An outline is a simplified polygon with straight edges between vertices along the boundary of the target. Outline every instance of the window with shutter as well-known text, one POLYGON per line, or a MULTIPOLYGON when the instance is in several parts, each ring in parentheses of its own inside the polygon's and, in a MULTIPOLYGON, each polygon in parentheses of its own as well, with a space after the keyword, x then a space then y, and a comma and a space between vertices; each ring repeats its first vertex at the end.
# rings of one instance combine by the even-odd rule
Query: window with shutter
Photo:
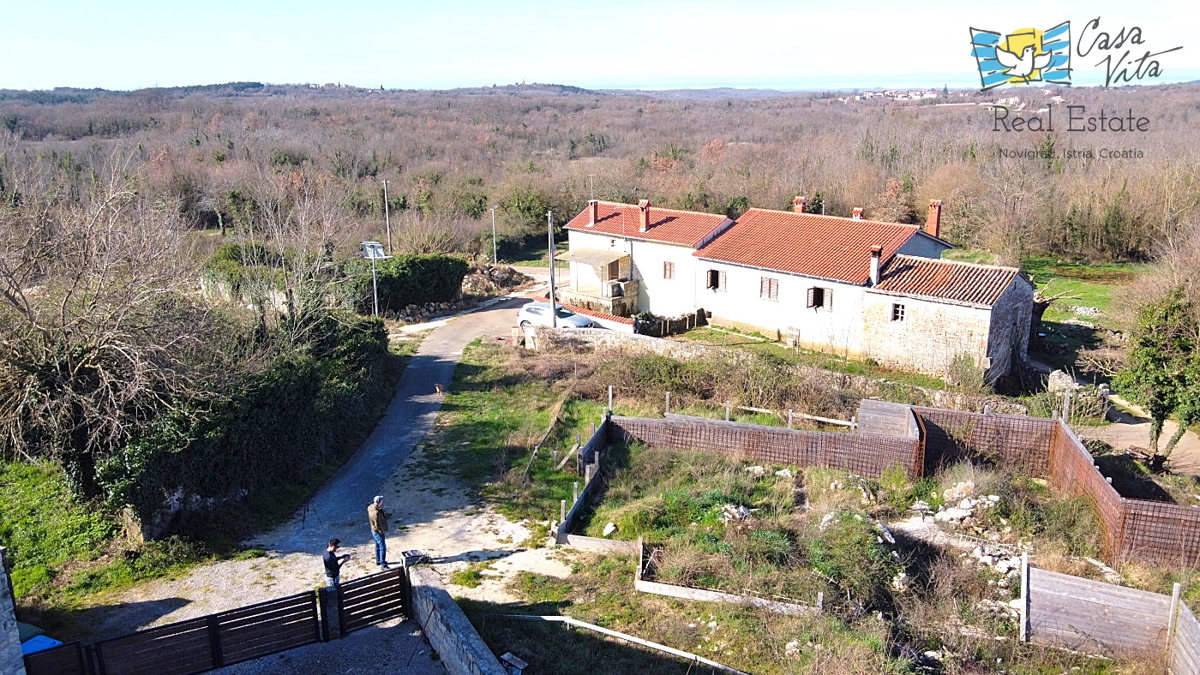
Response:
POLYGON ((726 271, 718 271, 717 284, 716 290, 723 292, 727 291, 726 275, 726 271))
POLYGON ((808 289, 808 302, 807 307, 812 308, 818 308, 827 309, 827 304, 829 300, 829 289, 813 287, 808 289))
POLYGON ((767 277, 760 277, 760 298, 772 301, 778 301, 778 280, 767 277))
POLYGON ((823 307, 825 311, 832 311, 832 289, 826 288, 824 291, 824 307, 823 307))

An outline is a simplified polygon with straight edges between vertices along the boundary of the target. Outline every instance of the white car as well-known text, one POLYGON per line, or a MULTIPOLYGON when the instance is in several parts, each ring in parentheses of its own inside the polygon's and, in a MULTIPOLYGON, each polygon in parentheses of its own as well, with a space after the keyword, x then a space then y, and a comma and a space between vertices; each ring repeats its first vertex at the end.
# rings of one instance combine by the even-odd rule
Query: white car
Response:
MULTIPOLYGON (((550 304, 547 302, 533 301, 521 307, 517 316, 519 326, 523 329, 531 325, 540 326, 551 326, 550 304)), ((586 328, 594 325, 592 320, 585 316, 570 311, 559 305, 557 309, 557 326, 564 328, 586 328)))

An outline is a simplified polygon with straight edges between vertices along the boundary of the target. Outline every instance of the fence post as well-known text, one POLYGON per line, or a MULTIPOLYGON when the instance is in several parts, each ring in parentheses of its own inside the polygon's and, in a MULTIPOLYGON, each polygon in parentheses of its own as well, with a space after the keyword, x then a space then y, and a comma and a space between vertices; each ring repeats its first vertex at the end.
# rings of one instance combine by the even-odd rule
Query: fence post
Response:
POLYGON ((788 413, 788 418, 787 427, 789 430, 793 429, 793 410, 789 408, 788 413))
POLYGON ((613 386, 609 384, 608 389, 608 414, 611 415, 613 407, 613 386))
POLYGON ((668 391, 665 395, 665 414, 670 414, 670 392, 668 391))
POLYGON ((578 500, 579 488, 578 480, 573 483, 573 493, 572 491, 573 496, 572 503, 577 502, 578 500))
POLYGON ((1030 619, 1029 615, 1030 603, 1030 578, 1029 559, 1028 552, 1023 552, 1021 562, 1021 585, 1020 608, 1020 641, 1025 642, 1030 642, 1030 619))
POLYGON ((731 401, 727 400, 725 408, 725 421, 730 421, 731 413, 731 401))
POLYGON ((336 587, 326 587, 318 588, 318 601, 321 620, 321 640, 327 642, 334 639, 342 638, 340 618, 339 596, 336 587))
POLYGON ((223 653, 220 642, 219 629, 219 624, 216 613, 207 617, 206 626, 206 631, 208 635, 209 644, 212 663, 214 668, 219 668, 225 666, 224 662, 223 653))
POLYGON ((1181 594, 1181 583, 1174 583, 1171 604, 1168 620, 1166 646, 1166 652, 1169 658, 1174 646, 1175 633, 1179 616, 1179 610, 1181 594))

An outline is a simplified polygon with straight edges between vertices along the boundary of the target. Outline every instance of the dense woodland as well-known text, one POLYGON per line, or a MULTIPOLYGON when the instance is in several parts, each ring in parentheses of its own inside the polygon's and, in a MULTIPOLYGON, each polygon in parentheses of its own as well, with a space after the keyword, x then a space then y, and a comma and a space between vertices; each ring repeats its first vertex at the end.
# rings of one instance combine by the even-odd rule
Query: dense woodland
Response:
MULTIPOLYGON (((547 210, 563 223, 594 197, 738 215, 749 207, 789 208, 794 195, 809 196, 810 210, 843 216, 862 205, 868 218, 920 223, 928 199, 945 199, 943 236, 958 246, 985 250, 1010 265, 1033 253, 1081 261, 1171 260, 1166 286, 1186 279, 1200 217, 1200 85, 1174 85, 1111 90, 1013 89, 989 94, 946 92, 947 97, 922 101, 855 100, 846 93, 685 97, 540 85, 434 92, 234 84, 115 93, 97 90, 0 91, 0 451, 5 459, 49 457, 64 462, 77 493, 149 508, 171 485, 146 486, 145 476, 188 472, 219 457, 246 457, 258 451, 219 430, 264 424, 254 401, 282 391, 314 401, 313 420, 333 419, 368 394, 385 337, 376 322, 342 317, 325 305, 331 268, 355 257, 360 239, 384 239, 385 197, 396 252, 491 254, 491 207, 495 204, 504 260, 543 241, 547 210), (1059 94, 1088 113, 1149 118, 1146 132, 1071 132, 1060 104, 1052 132, 999 131, 986 102, 993 96, 1020 96, 1029 117, 1059 94), (258 254, 252 265, 284 300, 223 305, 198 291, 203 273, 229 258, 229 244, 258 254), (1102 158, 1101 149, 1133 151, 1135 158, 1102 158)), ((328 433, 306 435, 316 446, 305 461, 263 460, 272 473, 210 485, 200 478, 189 489, 206 496, 235 496, 296 475, 331 457, 328 433)))

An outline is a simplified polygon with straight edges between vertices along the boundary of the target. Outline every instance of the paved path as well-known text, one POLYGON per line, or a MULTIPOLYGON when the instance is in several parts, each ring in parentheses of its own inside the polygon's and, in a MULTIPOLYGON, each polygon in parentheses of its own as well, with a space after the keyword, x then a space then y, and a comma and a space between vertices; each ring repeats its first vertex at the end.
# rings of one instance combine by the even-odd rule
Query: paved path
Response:
MULTIPOLYGON (((1106 441, 1119 452, 1131 447, 1149 448, 1150 420, 1148 412, 1116 395, 1109 397, 1113 403, 1132 411, 1133 415, 1114 408, 1110 410, 1109 418, 1116 418, 1116 423, 1095 427, 1078 427, 1077 431, 1082 437, 1106 441)), ((1180 440, 1170 455, 1167 467, 1174 473, 1193 476, 1200 476, 1200 437, 1189 429, 1180 440)), ((1178 424, 1171 420, 1166 420, 1160 440, 1160 448, 1164 447, 1169 440, 1178 430, 1178 424)))

